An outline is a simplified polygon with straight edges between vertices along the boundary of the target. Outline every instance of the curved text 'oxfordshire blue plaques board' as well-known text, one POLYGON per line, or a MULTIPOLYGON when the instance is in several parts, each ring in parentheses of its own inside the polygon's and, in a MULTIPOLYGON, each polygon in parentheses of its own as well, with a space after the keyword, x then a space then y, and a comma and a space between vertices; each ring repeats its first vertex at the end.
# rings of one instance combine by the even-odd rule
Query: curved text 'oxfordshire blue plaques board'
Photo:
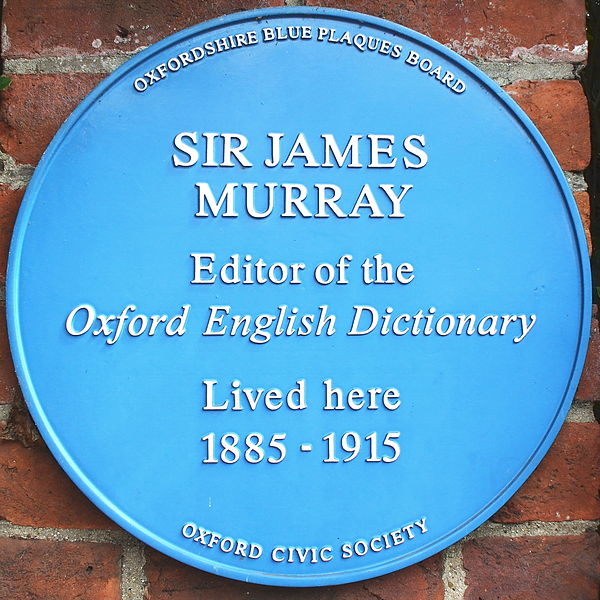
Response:
POLYGON ((296 586, 334 584, 367 578, 407 566, 440 551, 482 523, 516 491, 547 451, 565 416, 581 370, 589 324, 587 255, 581 227, 569 190, 548 147, 526 117, 500 89, 460 57, 421 35, 379 19, 333 10, 272 9, 227 17, 183 31, 140 53, 93 91, 61 129, 38 166, 20 213, 11 250, 8 299, 11 343, 22 387, 44 439, 78 486, 115 521, 155 548, 196 567, 241 580, 296 586))

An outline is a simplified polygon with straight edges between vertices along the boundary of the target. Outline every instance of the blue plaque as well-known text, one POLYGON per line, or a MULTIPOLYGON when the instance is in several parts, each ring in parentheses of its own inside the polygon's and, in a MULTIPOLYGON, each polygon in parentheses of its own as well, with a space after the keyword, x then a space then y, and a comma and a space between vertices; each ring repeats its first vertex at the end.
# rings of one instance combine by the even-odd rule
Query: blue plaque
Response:
POLYGON ((47 444, 76 484, 110 517, 141 540, 183 562, 228 577, 266 584, 309 586, 355 581, 399 569, 439 552, 474 529, 505 503, 541 460, 562 425, 581 370, 589 327, 589 273, 584 237, 572 196, 554 157, 527 117, 501 89, 462 58, 426 37, 387 21, 349 12, 291 7, 238 14, 192 27, 150 47, 115 72, 87 97, 57 134, 37 168, 19 215, 10 254, 8 303, 11 344, 24 395, 47 444))

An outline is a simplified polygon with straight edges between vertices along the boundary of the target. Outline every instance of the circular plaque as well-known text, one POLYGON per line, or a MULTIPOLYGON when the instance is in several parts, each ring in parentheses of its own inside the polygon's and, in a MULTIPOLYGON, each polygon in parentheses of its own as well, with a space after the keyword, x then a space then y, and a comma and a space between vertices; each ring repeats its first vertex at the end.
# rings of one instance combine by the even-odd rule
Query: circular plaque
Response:
POLYGON ((11 249, 8 284, 10 342, 23 391, 44 439, 70 477, 104 512, 137 537, 178 560, 231 578, 267 584, 309 586, 355 581, 399 569, 439 552, 474 529, 503 505, 543 458, 565 417, 581 371, 589 325, 589 277, 584 236, 569 189, 545 142, 516 104, 480 71, 441 45, 396 24, 349 12, 296 8, 242 13, 193 27, 152 46, 121 67, 88 96, 60 130, 38 166, 20 212, 11 249))

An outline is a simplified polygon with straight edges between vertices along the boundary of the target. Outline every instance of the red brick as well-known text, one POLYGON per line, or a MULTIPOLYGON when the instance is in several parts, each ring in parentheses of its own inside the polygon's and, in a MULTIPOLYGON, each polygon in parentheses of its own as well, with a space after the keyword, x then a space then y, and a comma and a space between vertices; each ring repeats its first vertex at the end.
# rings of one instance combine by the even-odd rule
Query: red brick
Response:
POLYGON ((371 600, 376 597, 382 600, 444 600, 444 587, 441 577, 443 567, 441 555, 437 555, 417 564, 397 572, 358 583, 332 587, 312 588, 288 588, 270 587, 239 582, 212 575, 180 563, 155 551, 149 550, 147 554, 146 570, 148 582, 147 600, 196 600, 200 597, 205 600, 279 600, 283 597, 287 600, 371 600))
POLYGON ((598 534, 594 533, 578 536, 526 537, 522 538, 481 538, 465 542, 463 549, 463 561, 466 572, 467 589, 464 596, 464 600, 597 600, 599 576, 597 557, 600 550, 598 534))
MULTIPOLYGON (((9 247, 15 220, 23 194, 23 190, 12 190, 7 187, 0 186, 0 286, 4 286, 9 247)), ((0 405, 13 401, 18 388, 18 384, 12 362, 9 348, 6 321, 4 313, 4 300, 0 304, 0 405)))
POLYGON ((4 441, 0 445, 0 517, 14 524, 33 526, 90 529, 94 528, 105 529, 118 526, 100 512, 76 487, 58 465, 45 446, 39 443, 27 448, 17 442, 4 441))
POLYGON ((591 257, 592 251, 592 243, 590 229, 590 200, 588 192, 582 191, 573 194, 580 214, 588 248, 588 253, 591 257))
POLYGON ((120 600, 120 551, 118 547, 107 544, 60 542, 45 540, 0 539, 0 600, 120 600))
POLYGON ((535 471, 507 504, 493 517, 494 521, 509 523, 519 523, 532 520, 549 521, 565 521, 577 519, 591 520, 600 518, 600 502, 597 491, 600 480, 600 427, 595 423, 565 423, 551 449, 535 471))
POLYGON ((584 3, 579 0, 556 0, 544 3, 542 8, 538 0, 507 0, 491 2, 487 0, 442 1, 438 0, 308 0, 307 4, 353 10, 392 20, 429 36, 467 57, 488 59, 532 56, 563 61, 581 62, 585 57, 585 17, 584 3))
POLYGON ((6 404, 14 401, 19 391, 19 384, 14 369, 8 340, 8 336, 4 305, 0 306, 0 404, 6 404))
POLYGON ((234 12, 284 4, 282 0, 216 0, 190 3, 186 0, 154 0, 130 2, 125 0, 98 0, 94 2, 75 2, 71 0, 8 0, 3 16, 9 42, 4 51, 5 57, 62 56, 82 54, 113 54, 124 51, 132 51, 151 44, 175 32, 200 22, 234 12))
POLYGON ((12 84, 4 91, 0 111, 0 148, 21 163, 35 164, 60 126, 86 95, 92 89, 103 79, 104 75, 90 74, 54 74, 52 75, 26 75, 12 76, 12 84))
POLYGON ((580 83, 576 81, 527 81, 521 80, 503 88, 512 96, 528 115, 545 138, 563 169, 578 171, 585 169, 590 161, 590 128, 587 101, 580 83))
POLYGON ((600 331, 598 319, 598 306, 594 304, 593 308, 592 325, 588 349, 585 364, 576 394, 576 399, 583 401, 596 401, 600 400, 600 331))
POLYGON ((8 253, 14 225, 18 210, 24 193, 23 189, 17 190, 13 190, 5 186, 0 186, 0 284, 4 285, 8 253))

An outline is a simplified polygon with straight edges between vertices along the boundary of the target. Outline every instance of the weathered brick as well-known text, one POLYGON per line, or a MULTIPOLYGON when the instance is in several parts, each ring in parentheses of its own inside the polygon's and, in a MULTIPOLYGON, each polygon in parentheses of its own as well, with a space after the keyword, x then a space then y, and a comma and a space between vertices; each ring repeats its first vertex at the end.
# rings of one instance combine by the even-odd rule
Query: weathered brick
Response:
POLYGON ((55 74, 51 75, 26 75, 12 76, 13 81, 9 88, 3 92, 3 100, 0 104, 0 148, 21 163, 35 164, 60 126, 90 90, 98 84, 104 76, 95 74, 55 74))
POLYGON ((598 318, 598 305, 593 306, 592 324, 587 354, 585 364, 576 394, 576 400, 587 401, 596 401, 600 400, 600 330, 598 318))
POLYGON ((6 404, 14 401, 18 391, 18 381, 14 369, 8 339, 8 335, 5 314, 5 309, 2 305, 0 308, 0 404, 6 404))
POLYGON ((582 222, 588 248, 588 253, 591 257, 592 249, 592 242, 590 228, 590 200, 588 192, 582 191, 573 193, 582 222))
POLYGON ((147 600, 196 600, 200 597, 204 600, 277 600, 284 598, 288 600, 371 600, 376 597, 382 600, 444 600, 444 588, 441 576, 443 567, 441 555, 437 555, 418 564, 385 576, 379 577, 358 583, 332 587, 312 588, 288 588, 270 587, 239 582, 212 575, 185 565, 150 549, 147 553, 146 571, 148 581, 147 600))
POLYGON ((75 486, 56 462, 46 447, 40 442, 27 448, 18 442, 5 441, 0 444, 0 518, 17 525, 88 529, 98 528, 102 529, 117 528, 116 524, 102 514, 75 486))
POLYGON ((595 423, 565 423, 549 452, 531 476, 507 504, 493 516, 493 520, 506 523, 519 523, 532 520, 547 521, 565 521, 577 519, 591 520, 600 518, 600 500, 597 493, 598 483, 600 479, 600 427, 595 423))
POLYGON ((595 532, 578 536, 530 537, 520 538, 483 538, 470 540, 463 545, 463 562, 466 573, 467 590, 464 596, 464 600, 527 600, 540 599, 563 600, 597 600, 599 576, 597 556, 600 549, 599 536, 595 532))
POLYGON ((1 291, 0 310, 0 405, 14 400, 18 385, 12 362, 8 341, 6 321, 4 311, 5 304, 4 295, 5 275, 9 248, 14 224, 24 190, 12 190, 4 186, 0 186, 0 287, 1 291))
POLYGON ((5 186, 0 186, 0 284, 4 285, 5 279, 5 274, 10 243, 16 218, 21 202, 24 193, 23 189, 17 190, 13 190, 5 186))
POLYGON ((4 412, 5 418, 0 423, 0 440, 17 441, 26 447, 30 447, 40 440, 39 432, 32 419, 20 390, 15 390, 15 398, 13 402, 6 406, 4 412))
POLYGON ((521 80, 503 88, 512 96, 528 115, 545 138, 563 169, 577 171, 585 169, 590 161, 590 128, 587 101, 580 83, 576 81, 525 81, 521 80))
POLYGON ((7 404, 13 402, 19 393, 19 386, 13 365, 9 344, 4 305, 0 309, 0 404, 7 404))
POLYGON ((392 20, 429 36, 467 57, 485 59, 508 58, 540 58, 562 61, 580 62, 586 58, 585 32, 585 4, 579 0, 557 0, 541 5, 535 0, 506 0, 500 1, 480 0, 443 1, 435 0, 382 0, 308 0, 307 4, 353 10, 392 20))
POLYGON ((103 0, 92 2, 74 2, 70 0, 8 0, 3 16, 8 44, 4 51, 5 57, 63 56, 86 53, 99 54, 113 54, 124 51, 132 51, 149 45, 175 32, 200 22, 234 12, 284 4, 282 0, 215 0, 190 4, 184 0, 156 0, 129 2, 125 1, 103 0))
POLYGON ((0 539, 0 600, 120 600, 120 548, 108 544, 78 543, 41 540, 0 539))

